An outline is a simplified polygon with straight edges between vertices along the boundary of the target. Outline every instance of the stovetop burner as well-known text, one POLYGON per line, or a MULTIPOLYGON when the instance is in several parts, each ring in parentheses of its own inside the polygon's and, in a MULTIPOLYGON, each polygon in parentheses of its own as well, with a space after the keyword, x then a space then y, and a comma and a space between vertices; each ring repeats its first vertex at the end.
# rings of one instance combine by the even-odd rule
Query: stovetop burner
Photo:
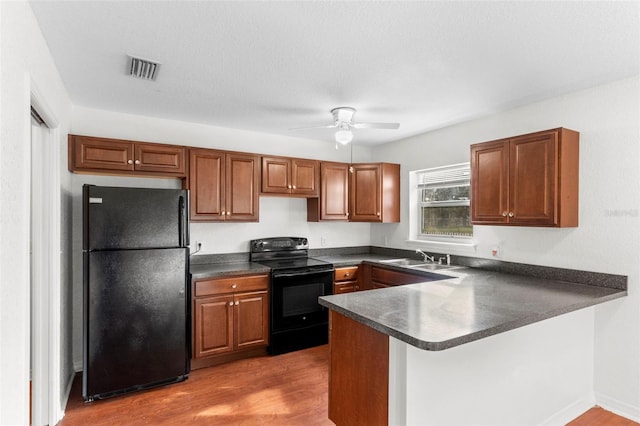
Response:
POLYGON ((274 237, 252 240, 250 243, 250 260, 269 267, 273 270, 292 269, 333 269, 333 264, 308 257, 309 244, 307 239, 302 237, 274 237))
POLYGON ((293 259, 267 260, 257 262, 261 264, 269 267, 274 270, 281 269, 315 268, 320 266, 328 269, 332 269, 332 264, 327 262, 312 258, 297 258, 293 259))

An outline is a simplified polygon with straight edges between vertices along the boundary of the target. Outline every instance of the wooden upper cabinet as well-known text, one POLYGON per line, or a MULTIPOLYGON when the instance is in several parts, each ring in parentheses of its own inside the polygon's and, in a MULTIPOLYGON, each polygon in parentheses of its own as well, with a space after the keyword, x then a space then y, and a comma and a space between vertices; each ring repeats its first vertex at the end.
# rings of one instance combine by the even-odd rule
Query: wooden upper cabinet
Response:
POLYGON ((563 227, 578 227, 579 133, 568 129, 558 128, 485 143, 471 145, 471 222, 476 224, 563 227))
POLYGON ((353 164, 350 181, 349 191, 350 205, 349 212, 351 221, 372 222, 400 222, 400 164, 375 163, 373 164, 353 164))
POLYGON ((73 172, 126 174, 133 175, 143 175, 165 177, 176 177, 180 178, 186 176, 186 148, 179 146, 141 142, 74 135, 69 135, 68 139, 69 147, 69 170, 73 172))
POLYGON ((315 160, 309 160, 281 157, 262 157, 262 184, 261 193, 268 195, 289 195, 309 197, 317 197, 319 192, 319 176, 320 162, 315 160))
POLYGON ((192 221, 258 221, 259 217, 258 178, 259 157, 255 155, 204 149, 189 149, 189 178, 186 186, 190 191, 190 200, 191 204, 190 213, 192 221))
POLYGON ((307 220, 316 222, 319 221, 332 220, 347 221, 349 218, 349 164, 345 163, 321 162, 320 169, 320 191, 319 198, 307 198, 307 220))

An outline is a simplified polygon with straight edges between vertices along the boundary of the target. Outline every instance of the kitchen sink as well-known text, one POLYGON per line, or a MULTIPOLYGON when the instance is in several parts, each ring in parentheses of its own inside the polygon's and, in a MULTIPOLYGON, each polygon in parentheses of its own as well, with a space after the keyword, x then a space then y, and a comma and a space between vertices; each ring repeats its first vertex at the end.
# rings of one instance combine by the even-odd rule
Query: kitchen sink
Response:
POLYGON ((380 263, 390 264, 394 265, 403 266, 413 267, 415 266, 424 265, 425 263, 424 261, 420 260, 413 259, 407 258, 403 258, 399 259, 381 260, 380 263))
POLYGON ((439 264, 427 263, 423 263, 421 264, 417 264, 409 267, 413 268, 411 269, 433 270, 444 270, 449 269, 455 267, 452 265, 439 264))
POLYGON ((413 259, 409 258, 402 258, 398 259, 383 260, 379 262, 382 263, 400 266, 404 266, 413 269, 419 269, 429 271, 444 270, 456 267, 453 265, 440 264, 430 263, 426 263, 422 260, 413 259))

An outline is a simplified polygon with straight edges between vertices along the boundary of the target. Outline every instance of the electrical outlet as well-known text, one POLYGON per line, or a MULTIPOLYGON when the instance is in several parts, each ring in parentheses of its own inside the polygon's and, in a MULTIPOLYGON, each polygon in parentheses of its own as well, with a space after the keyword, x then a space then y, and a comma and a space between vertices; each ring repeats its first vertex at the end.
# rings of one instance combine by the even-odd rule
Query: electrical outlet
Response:
POLYGON ((322 247, 326 247, 327 245, 327 238, 323 236, 321 236, 320 241, 322 247))
POLYGON ((502 249, 500 245, 496 245, 492 247, 491 248, 491 253, 492 257, 498 258, 502 257, 502 249))

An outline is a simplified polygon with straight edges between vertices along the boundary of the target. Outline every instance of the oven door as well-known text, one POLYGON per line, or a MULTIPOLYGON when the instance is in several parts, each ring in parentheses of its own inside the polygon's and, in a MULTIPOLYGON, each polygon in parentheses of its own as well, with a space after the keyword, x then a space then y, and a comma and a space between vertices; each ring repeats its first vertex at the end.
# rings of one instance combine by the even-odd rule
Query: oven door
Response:
POLYGON ((318 297, 332 294, 333 278, 333 270, 318 271, 305 270, 303 271, 277 271, 272 273, 272 285, 271 298, 272 302, 271 317, 271 328, 274 332, 311 326, 328 322, 328 310, 318 303, 318 297))

